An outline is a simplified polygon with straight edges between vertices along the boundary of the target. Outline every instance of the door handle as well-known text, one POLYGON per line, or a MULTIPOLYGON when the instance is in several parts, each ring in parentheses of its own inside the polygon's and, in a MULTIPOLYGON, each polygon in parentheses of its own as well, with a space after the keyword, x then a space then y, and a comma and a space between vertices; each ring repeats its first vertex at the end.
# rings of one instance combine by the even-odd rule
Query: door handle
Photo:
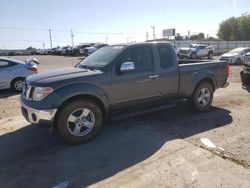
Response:
POLYGON ((159 78, 159 75, 150 75, 149 77, 150 79, 154 79, 159 78))

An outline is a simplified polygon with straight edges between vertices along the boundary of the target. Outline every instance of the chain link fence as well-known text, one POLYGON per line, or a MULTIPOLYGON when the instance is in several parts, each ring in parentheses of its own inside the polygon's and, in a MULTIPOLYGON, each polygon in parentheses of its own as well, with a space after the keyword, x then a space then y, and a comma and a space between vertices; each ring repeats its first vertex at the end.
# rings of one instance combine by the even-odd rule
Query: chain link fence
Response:
POLYGON ((250 47, 250 41, 194 41, 186 40, 184 41, 173 41, 173 42, 176 46, 178 48, 184 47, 188 47, 191 43, 203 44, 208 46, 213 45, 214 45, 215 49, 214 55, 220 55, 229 51, 235 48, 244 47, 250 47))

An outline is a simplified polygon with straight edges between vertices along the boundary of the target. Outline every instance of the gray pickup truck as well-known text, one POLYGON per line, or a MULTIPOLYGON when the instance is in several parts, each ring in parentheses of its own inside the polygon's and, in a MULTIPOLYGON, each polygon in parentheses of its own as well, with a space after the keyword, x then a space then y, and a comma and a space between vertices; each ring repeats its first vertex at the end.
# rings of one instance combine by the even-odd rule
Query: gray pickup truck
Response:
POLYGON ((23 116, 32 124, 51 125, 65 142, 72 144, 78 144, 86 142, 93 138, 99 131, 105 120, 111 118, 127 117, 131 115, 172 107, 177 100, 188 100, 197 111, 204 111, 208 109, 212 103, 214 91, 218 88, 227 86, 227 79, 229 71, 227 63, 218 61, 178 61, 174 50, 170 43, 158 43, 139 43, 120 45, 112 45, 101 48, 89 56, 74 67, 60 69, 31 76, 26 79, 22 94, 20 98, 23 116))

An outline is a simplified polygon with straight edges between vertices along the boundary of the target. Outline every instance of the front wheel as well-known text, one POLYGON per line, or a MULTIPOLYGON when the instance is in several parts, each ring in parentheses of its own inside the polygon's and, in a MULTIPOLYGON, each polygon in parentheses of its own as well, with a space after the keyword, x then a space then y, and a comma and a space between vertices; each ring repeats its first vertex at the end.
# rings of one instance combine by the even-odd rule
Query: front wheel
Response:
POLYGON ((24 82, 24 78, 17 78, 12 81, 11 86, 12 90, 19 92, 23 91, 22 90, 22 86, 24 82))
POLYGON ((197 56, 195 52, 192 52, 191 57, 192 59, 196 59, 197 57, 197 56))
POLYGON ((201 82, 195 90, 191 99, 190 100, 191 103, 195 110, 202 112, 206 110, 211 106, 213 99, 213 95, 214 91, 212 85, 210 83, 206 82, 201 82))
POLYGON ((209 52, 208 57, 208 59, 212 59, 213 57, 213 53, 211 52, 209 52))
POLYGON ((63 108, 59 113, 57 123, 57 131, 62 140, 69 144, 81 144, 89 141, 94 138, 101 128, 101 127, 103 123, 103 117, 102 112, 99 106, 94 102, 90 100, 83 99, 80 99, 73 101, 68 104, 65 106, 63 108))
POLYGON ((250 77, 247 73, 246 75, 242 70, 240 73, 242 84, 245 85, 250 84, 250 77))

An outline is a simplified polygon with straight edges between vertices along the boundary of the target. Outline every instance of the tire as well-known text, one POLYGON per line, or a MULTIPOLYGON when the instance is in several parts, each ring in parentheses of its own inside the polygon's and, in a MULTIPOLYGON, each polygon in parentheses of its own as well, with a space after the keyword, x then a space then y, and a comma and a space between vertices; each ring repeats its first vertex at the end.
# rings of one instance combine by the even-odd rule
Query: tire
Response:
POLYGON ((101 128, 103 123, 103 115, 101 110, 99 106, 94 102, 90 100, 85 99, 79 99, 73 101, 69 103, 61 109, 60 110, 56 123, 56 129, 59 136, 63 141, 69 144, 81 144, 89 141, 95 137, 101 128))
POLYGON ((24 82, 24 78, 15 78, 11 83, 11 89, 15 91, 20 92, 22 91, 22 85, 24 82))
POLYGON ((191 59, 196 59, 197 57, 196 53, 194 52, 192 52, 191 55, 191 59))
POLYGON ((235 65, 241 65, 242 63, 241 64, 241 59, 238 58, 237 60, 236 58, 235 65))
POLYGON ((242 70, 240 73, 242 84, 245 85, 250 84, 250 77, 247 73, 246 75, 242 70))
POLYGON ((190 102, 195 111, 203 112, 210 108, 211 105, 213 100, 213 95, 214 91, 212 85, 210 83, 206 82, 201 82, 196 88, 189 102, 190 102))
POLYGON ((212 59, 213 57, 213 52, 209 52, 208 55, 208 59, 212 59))

